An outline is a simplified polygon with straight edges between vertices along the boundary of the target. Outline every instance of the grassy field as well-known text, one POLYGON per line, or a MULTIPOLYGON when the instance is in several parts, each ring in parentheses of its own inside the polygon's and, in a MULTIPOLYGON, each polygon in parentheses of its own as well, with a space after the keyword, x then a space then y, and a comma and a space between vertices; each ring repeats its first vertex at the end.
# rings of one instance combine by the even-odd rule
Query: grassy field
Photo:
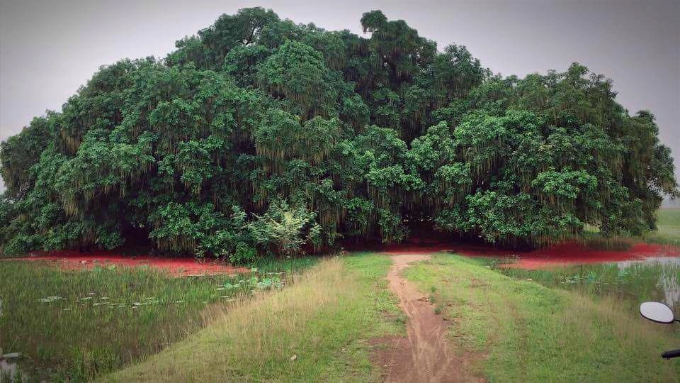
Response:
POLYGON ((521 280, 500 274, 475 261, 452 255, 437 255, 432 261, 421 263, 405 271, 407 277, 418 285, 421 290, 430 292, 438 310, 452 322, 450 333, 452 341, 458 348, 481 355, 474 369, 487 377, 489 381, 677 381, 680 377, 680 364, 661 360, 660 351, 680 346, 680 329, 659 325, 644 320, 634 311, 612 299, 602 298, 596 303, 589 296, 543 286, 533 281, 521 280))
POLYGON ((227 310, 215 310, 211 323, 207 328, 142 363, 104 378, 105 381, 285 381, 380 381, 379 370, 371 364, 369 357, 371 346, 368 340, 375 337, 404 333, 404 317, 400 314, 394 297, 389 293, 385 277, 392 261, 385 256, 364 254, 360 256, 328 259, 304 274, 300 282, 275 294, 264 294, 249 302, 242 302, 227 310))
POLYGON ((583 232, 577 239, 583 242, 590 247, 612 250, 624 250, 628 248, 635 242, 645 242, 676 245, 680 247, 680 208, 662 208, 657 211, 657 230, 648 232, 641 236, 616 236, 609 238, 602 237, 598 227, 586 225, 583 232))
POLYGON ((658 230, 645 236, 645 239, 652 242, 667 243, 676 245, 680 245, 680 208, 668 208, 658 210, 657 215, 657 224, 658 230))
MULTIPOLYGON (((205 311, 216 305, 223 307, 223 303, 241 296, 250 296, 253 290, 278 289, 292 279, 281 270, 290 270, 290 261, 281 262, 261 261, 263 270, 236 277, 222 276, 173 278, 162 272, 146 268, 97 268, 92 271, 64 271, 50 265, 33 262, 0 262, 0 348, 4 353, 19 352, 23 355, 19 368, 33 380, 47 379, 56 380, 85 381, 120 368, 126 364, 155 353, 203 327, 205 311)), ((296 260, 296 268, 301 270, 315 262, 312 258, 296 260)))

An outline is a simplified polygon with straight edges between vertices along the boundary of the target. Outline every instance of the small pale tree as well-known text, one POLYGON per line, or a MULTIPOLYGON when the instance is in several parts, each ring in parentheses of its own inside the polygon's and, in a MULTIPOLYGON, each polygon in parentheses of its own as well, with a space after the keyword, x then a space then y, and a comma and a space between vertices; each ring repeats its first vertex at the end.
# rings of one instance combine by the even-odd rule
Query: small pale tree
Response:
POLYGON ((273 200, 265 214, 261 216, 255 215, 255 219, 248 226, 253 239, 257 244, 275 252, 287 256, 291 256, 299 253, 301 248, 306 242, 316 242, 320 234, 320 227, 315 221, 316 214, 307 210, 304 206, 290 207, 284 200, 273 200))

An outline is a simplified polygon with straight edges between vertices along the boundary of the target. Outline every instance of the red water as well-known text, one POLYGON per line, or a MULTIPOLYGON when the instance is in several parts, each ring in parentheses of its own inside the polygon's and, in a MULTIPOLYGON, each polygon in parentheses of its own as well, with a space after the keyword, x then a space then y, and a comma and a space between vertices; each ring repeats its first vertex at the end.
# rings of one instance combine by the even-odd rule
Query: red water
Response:
MULTIPOLYGON (((492 246, 461 243, 441 243, 433 241, 412 240, 408 243, 382 246, 376 250, 389 254, 428 254, 447 251, 470 257, 512 257, 514 262, 505 266, 527 269, 536 269, 567 265, 615 262, 663 257, 680 257, 680 247, 658 244, 636 243, 624 250, 607 250, 590 248, 577 242, 570 242, 531 251, 516 251, 496 248, 492 246)), ((29 257, 12 259, 28 261, 50 261, 66 269, 91 269, 97 266, 102 267, 113 265, 124 267, 147 266, 164 270, 176 276, 231 274, 250 271, 245 268, 234 267, 223 262, 207 261, 201 262, 191 258, 164 258, 149 256, 126 256, 110 251, 103 251, 83 253, 76 251, 59 251, 44 253, 34 253, 29 257)), ((352 250, 362 249, 358 247, 352 250)))
POLYGON ((149 256, 126 256, 110 251, 102 251, 83 253, 76 251, 55 251, 46 253, 33 253, 30 257, 9 259, 10 260, 33 261, 46 261, 53 262, 66 269, 92 269, 96 267, 107 267, 111 265, 123 267, 135 267, 146 266, 167 271, 174 276, 208 275, 231 274, 250 271, 248 269, 231 266, 223 262, 207 261, 201 262, 193 258, 164 258, 149 256))
POLYGON ((404 244, 384 246, 381 251, 390 254, 410 254, 427 253, 447 251, 470 257, 513 257, 516 261, 505 266, 527 269, 535 269, 578 264, 606 263, 662 257, 680 257, 680 247, 669 245, 641 243, 635 243, 625 250, 607 250, 591 248, 576 242, 568 242, 562 244, 531 251, 515 251, 495 248, 490 246, 454 243, 433 243, 420 245, 410 244, 404 244))

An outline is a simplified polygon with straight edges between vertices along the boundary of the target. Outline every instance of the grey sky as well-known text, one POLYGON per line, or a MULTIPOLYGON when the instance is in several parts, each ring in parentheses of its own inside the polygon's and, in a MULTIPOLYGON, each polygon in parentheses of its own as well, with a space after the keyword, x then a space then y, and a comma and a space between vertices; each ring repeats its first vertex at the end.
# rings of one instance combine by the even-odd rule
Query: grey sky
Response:
POLYGON ((174 48, 174 41, 210 25, 222 13, 232 14, 242 7, 259 6, 271 8, 281 16, 302 24, 312 22, 328 30, 348 29, 361 35, 360 19, 363 12, 379 8, 391 19, 404 19, 423 36, 437 41, 440 49, 451 43, 466 45, 472 54, 495 72, 522 76, 534 72, 544 73, 549 69, 565 70, 575 60, 613 79, 619 102, 632 112, 647 108, 657 116, 661 140, 673 149, 677 169, 680 162, 680 6, 680 1, 663 0, 641 1, 558 1, 543 0, 521 1, 344 1, 340 2, 264 1, 134 1, 130 0, 104 1, 97 0, 73 1, 0 0, 0 140, 17 133, 35 116, 43 114, 46 109, 57 110, 101 65, 110 64, 122 58, 137 58, 151 55, 162 57, 174 48))

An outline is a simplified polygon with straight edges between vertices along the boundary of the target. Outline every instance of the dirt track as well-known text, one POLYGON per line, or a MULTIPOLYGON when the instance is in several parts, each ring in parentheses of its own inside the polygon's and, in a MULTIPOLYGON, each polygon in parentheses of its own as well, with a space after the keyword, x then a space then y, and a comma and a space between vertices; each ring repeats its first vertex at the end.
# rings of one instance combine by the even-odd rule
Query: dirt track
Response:
POLYGON ((447 325, 441 315, 435 314, 433 306, 426 295, 418 291, 413 284, 406 280, 402 275, 402 271, 412 263, 431 258, 428 254, 411 254, 392 255, 394 264, 389 272, 388 277, 390 288, 400 300, 400 306, 407 316, 407 338, 398 338, 394 340, 393 346, 382 359, 386 362, 387 382, 455 382, 477 380, 473 378, 465 376, 463 372, 464 360, 456 356, 446 340, 447 325))

